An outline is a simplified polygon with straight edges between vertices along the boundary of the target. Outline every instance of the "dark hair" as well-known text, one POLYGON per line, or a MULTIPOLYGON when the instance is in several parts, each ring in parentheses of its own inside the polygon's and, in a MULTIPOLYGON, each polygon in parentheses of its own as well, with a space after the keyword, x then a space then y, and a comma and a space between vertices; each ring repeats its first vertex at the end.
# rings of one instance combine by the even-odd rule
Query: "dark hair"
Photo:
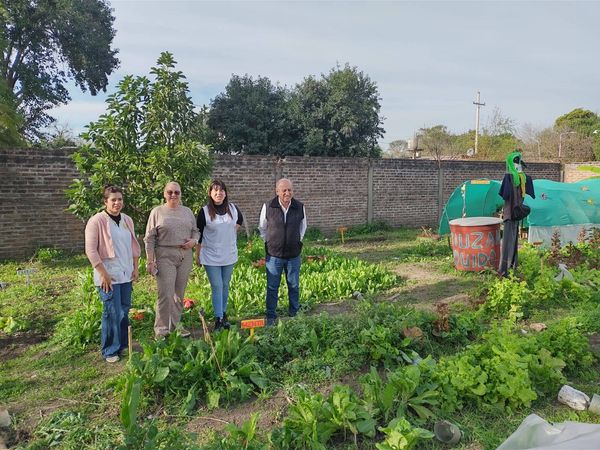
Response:
POLYGON ((121 193, 123 196, 123 192, 121 188, 113 185, 108 185, 104 187, 102 197, 103 195, 103 200, 107 201, 110 195, 110 194, 117 193, 121 193))
POLYGON ((210 194, 213 188, 216 186, 220 187, 226 194, 223 203, 227 213, 232 219, 233 217, 229 205, 228 198, 228 194, 226 186, 224 182, 217 179, 211 180, 208 190, 208 197, 207 206, 209 215, 212 221, 216 215, 216 210, 214 202, 210 194))

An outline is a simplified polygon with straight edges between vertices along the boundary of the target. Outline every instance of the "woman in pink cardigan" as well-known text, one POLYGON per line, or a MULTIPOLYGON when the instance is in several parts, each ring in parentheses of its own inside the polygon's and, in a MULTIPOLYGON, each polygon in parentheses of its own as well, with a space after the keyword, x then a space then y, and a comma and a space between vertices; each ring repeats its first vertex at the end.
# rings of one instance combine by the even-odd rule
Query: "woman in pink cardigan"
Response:
POLYGON ((113 186, 107 186, 103 192, 104 210, 90 218, 85 229, 85 248, 86 254, 94 269, 94 282, 99 292, 100 298, 103 303, 103 310, 101 330, 101 353, 107 362, 112 363, 119 361, 121 351, 127 348, 128 342, 129 310, 131 306, 132 282, 138 280, 138 262, 140 255, 140 246, 136 238, 132 219, 121 212, 123 205, 123 194, 120 188, 113 186))

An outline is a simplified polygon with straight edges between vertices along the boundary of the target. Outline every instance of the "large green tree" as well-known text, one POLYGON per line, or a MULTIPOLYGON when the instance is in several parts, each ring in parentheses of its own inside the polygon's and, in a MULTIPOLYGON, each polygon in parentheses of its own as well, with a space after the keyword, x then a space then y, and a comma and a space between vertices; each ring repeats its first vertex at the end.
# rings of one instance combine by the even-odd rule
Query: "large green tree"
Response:
POLYGON ((302 152, 309 155, 322 156, 346 156, 377 157, 381 156, 381 150, 377 143, 377 139, 383 136, 382 119, 380 115, 380 99, 376 83, 356 68, 347 64, 343 67, 335 67, 319 79, 309 76, 295 88, 290 104, 290 115, 301 135, 302 152))
POLYGON ((17 112, 16 105, 12 92, 8 89, 4 80, 0 80, 0 146, 6 147, 9 146, 19 146, 24 144, 20 132, 23 122, 22 116, 17 112))
POLYGON ((233 75, 224 92, 220 94, 211 101, 207 124, 213 132, 211 143, 215 152, 222 153, 266 154, 280 155, 295 154, 298 146, 298 138, 289 119, 286 105, 289 94, 285 88, 275 85, 267 77, 259 77, 255 79, 247 75, 242 77, 233 75))
POLYGON ((67 103, 71 99, 65 84, 72 79, 79 88, 92 94, 105 90, 108 83, 108 77, 118 65, 117 50, 111 47, 115 33, 113 26, 114 18, 106 0, 2 0, 3 12, 0 16, 2 40, 2 57, 0 68, 7 87, 13 92, 18 107, 26 119, 25 130, 29 136, 39 135, 39 130, 54 120, 46 112, 55 106, 67 103))
POLYGON ((179 182, 182 187, 184 204, 196 211, 204 202, 206 197, 205 184, 210 173, 211 163, 207 148, 198 141, 198 119, 183 73, 174 69, 176 63, 170 53, 164 52, 151 72, 154 78, 127 76, 118 84, 117 91, 107 99, 107 110, 97 121, 90 124, 87 131, 82 136, 88 143, 73 155, 75 163, 81 175, 72 185, 67 194, 70 200, 70 210, 82 219, 88 218, 102 206, 100 195, 105 184, 115 184, 125 187, 125 212, 133 217, 138 233, 142 233, 150 210, 162 201, 163 184, 171 180, 179 182))

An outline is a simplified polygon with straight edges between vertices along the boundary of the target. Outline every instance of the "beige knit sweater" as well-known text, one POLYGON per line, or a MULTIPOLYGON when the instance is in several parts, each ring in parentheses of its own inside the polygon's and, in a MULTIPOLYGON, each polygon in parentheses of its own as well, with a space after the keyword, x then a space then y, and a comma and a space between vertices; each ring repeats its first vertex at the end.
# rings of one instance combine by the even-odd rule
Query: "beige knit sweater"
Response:
POLYGON ((195 216, 189 208, 184 206, 179 206, 175 208, 170 208, 166 205, 162 205, 154 208, 151 212, 147 223, 146 232, 144 239, 146 252, 149 261, 154 258, 154 252, 155 248, 161 246, 178 247, 182 245, 190 239, 199 239, 199 233, 197 228, 195 216))

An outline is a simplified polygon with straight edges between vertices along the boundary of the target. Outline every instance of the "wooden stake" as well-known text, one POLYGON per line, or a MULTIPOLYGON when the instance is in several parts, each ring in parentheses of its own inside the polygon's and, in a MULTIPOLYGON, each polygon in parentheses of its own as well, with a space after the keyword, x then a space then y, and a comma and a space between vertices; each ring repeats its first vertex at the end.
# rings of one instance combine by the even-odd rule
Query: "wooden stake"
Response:
POLYGON ((128 327, 128 350, 129 352, 128 359, 131 360, 132 354, 132 327, 130 324, 128 327))

